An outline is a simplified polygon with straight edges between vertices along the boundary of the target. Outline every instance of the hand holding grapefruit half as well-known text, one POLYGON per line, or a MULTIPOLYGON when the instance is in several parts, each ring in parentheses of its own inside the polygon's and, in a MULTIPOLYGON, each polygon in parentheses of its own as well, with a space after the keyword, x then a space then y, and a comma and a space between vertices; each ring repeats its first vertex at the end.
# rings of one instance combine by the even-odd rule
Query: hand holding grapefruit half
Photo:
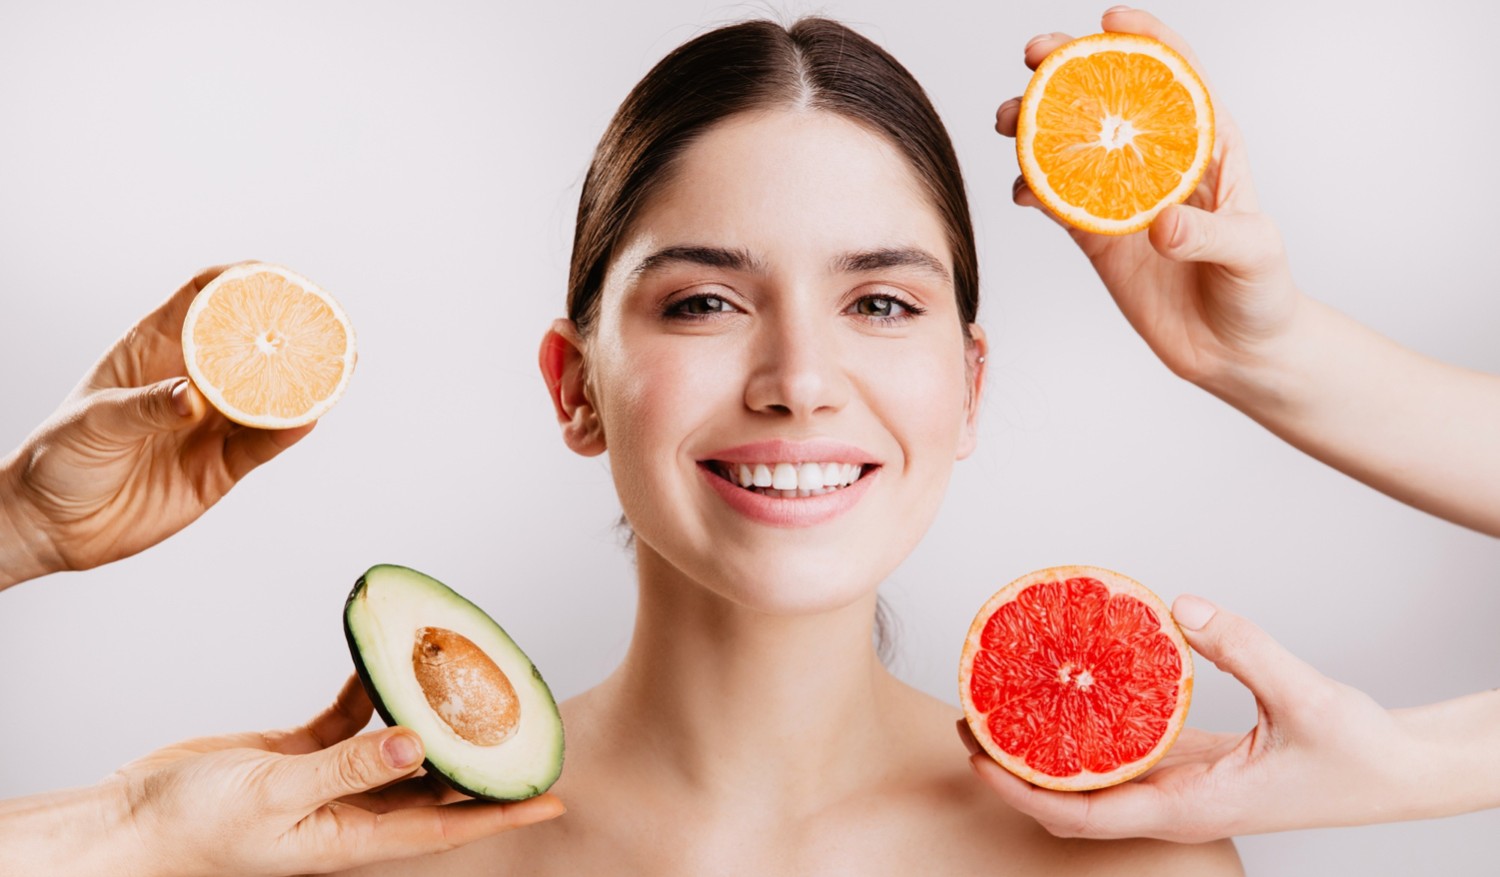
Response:
POLYGON ((1165 754, 1185 722, 1192 691, 1192 664, 1188 646, 1165 604, 1144 586, 1118 573, 1091 566, 1061 566, 1033 572, 1011 582, 988 600, 971 623, 960 664, 960 700, 969 728, 984 750, 1007 770, 1036 785, 1065 792, 1099 788, 1123 782, 1145 772, 1165 754))
POLYGON ((1028 187, 1047 208, 1071 225, 1093 233, 1126 234, 1146 228, 1162 209, 1189 198, 1211 161, 1214 139, 1214 114, 1208 90, 1188 61, 1170 47, 1149 37, 1122 33, 1103 33, 1080 38, 1055 49, 1038 66, 1021 100, 1016 132, 1018 160, 1028 187))
POLYGON ((209 282, 193 300, 186 315, 182 333, 182 345, 188 374, 205 398, 231 421, 256 428, 287 429, 311 423, 332 407, 344 390, 355 365, 355 336, 346 315, 334 299, 310 281, 280 266, 251 262, 231 266, 209 282))

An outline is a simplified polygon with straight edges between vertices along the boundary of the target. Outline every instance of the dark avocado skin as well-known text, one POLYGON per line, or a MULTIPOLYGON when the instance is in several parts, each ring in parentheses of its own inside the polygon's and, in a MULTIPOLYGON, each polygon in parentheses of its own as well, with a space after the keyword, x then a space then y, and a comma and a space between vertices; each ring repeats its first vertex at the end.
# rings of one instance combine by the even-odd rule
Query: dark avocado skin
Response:
MULTIPOLYGON (((343 627, 345 636, 358 676, 375 709, 387 726, 399 725, 385 704, 366 667, 349 621, 350 609, 366 587, 365 575, 360 575, 346 600, 343 615, 343 627)), ((531 785, 529 794, 510 798, 495 797, 470 788, 446 774, 430 760, 426 759, 422 765, 428 774, 439 777, 442 781, 459 792, 477 799, 504 802, 524 800, 542 793, 543 789, 531 785)), ((538 680, 543 679, 533 663, 530 670, 538 680)))

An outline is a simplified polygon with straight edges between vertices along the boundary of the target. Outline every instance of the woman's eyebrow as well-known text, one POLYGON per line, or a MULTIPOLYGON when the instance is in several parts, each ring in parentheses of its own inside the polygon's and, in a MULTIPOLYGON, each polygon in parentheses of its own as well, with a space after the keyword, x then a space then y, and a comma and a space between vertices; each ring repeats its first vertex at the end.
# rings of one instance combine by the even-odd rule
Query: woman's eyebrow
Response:
POLYGON ((913 267, 934 275, 947 284, 952 282, 949 272, 940 260, 924 249, 913 247, 897 247, 845 253, 835 258, 833 265, 834 271, 842 273, 866 272, 899 267, 913 267))
POLYGON ((632 271, 631 277, 635 278, 645 273, 675 263, 682 263, 744 272, 763 273, 765 267, 745 250, 706 246, 687 245, 667 247, 645 257, 632 271))

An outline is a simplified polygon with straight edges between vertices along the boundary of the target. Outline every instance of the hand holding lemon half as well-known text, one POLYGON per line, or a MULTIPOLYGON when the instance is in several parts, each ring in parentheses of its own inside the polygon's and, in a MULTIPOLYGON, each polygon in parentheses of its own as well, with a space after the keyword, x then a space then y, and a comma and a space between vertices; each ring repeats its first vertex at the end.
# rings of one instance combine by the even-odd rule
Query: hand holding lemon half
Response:
POLYGON ((208 401, 231 421, 247 426, 266 429, 289 429, 313 422, 333 406, 346 388, 356 360, 355 334, 343 310, 330 295, 305 278, 279 266, 250 261, 225 270, 206 285, 189 306, 182 329, 182 347, 189 376, 208 401))

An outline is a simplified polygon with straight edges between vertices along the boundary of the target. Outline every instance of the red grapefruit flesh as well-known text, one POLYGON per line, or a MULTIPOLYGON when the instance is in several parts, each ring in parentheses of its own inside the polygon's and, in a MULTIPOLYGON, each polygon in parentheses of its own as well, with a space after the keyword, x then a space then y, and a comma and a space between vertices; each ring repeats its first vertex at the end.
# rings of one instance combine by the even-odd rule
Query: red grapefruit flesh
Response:
POLYGON ((1036 571, 1009 583, 981 608, 969 630, 960 665, 960 698, 970 730, 988 754, 1009 771, 1041 787, 1072 791, 1100 788, 1123 782, 1146 771, 1165 754, 1185 722, 1192 691, 1192 665, 1189 649, 1163 601, 1145 587, 1120 573, 1089 566, 1063 566, 1036 571))

